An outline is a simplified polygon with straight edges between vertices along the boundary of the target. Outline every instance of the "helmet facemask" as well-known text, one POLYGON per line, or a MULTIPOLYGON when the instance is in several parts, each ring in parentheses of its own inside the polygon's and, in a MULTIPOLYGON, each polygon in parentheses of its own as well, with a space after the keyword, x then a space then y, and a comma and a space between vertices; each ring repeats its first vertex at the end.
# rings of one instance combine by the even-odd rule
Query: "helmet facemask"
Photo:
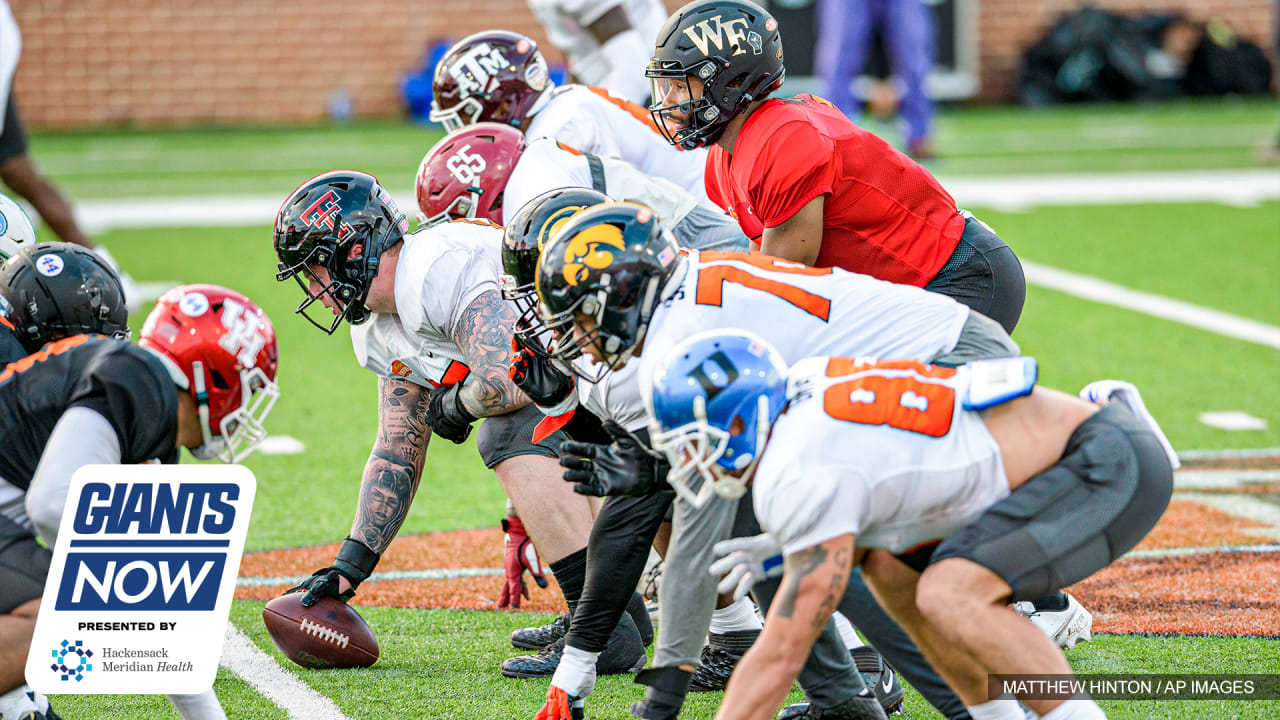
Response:
POLYGON ((437 99, 433 98, 429 115, 429 120, 442 124, 448 134, 480 121, 480 117, 484 109, 480 98, 487 99, 487 94, 477 93, 463 99, 449 108, 441 108, 437 99))
POLYGON ((235 409, 225 414, 220 421, 216 434, 210 426, 209 397, 205 381, 206 373, 202 362, 193 362, 192 366, 193 388, 203 439, 202 445, 190 451, 195 458, 204 460, 217 459, 226 463, 236 463, 248 457, 266 437, 265 421, 279 397, 279 386, 259 367, 239 369, 240 401, 235 409))
POLYGON ((699 65, 696 73, 691 72, 682 65, 671 63, 660 63, 654 58, 646 70, 646 76, 650 79, 652 103, 649 109, 658 129, 671 144, 684 149, 694 149, 715 142, 723 132, 724 128, 733 117, 733 113, 725 113, 710 98, 707 91, 709 82, 716 76, 718 58, 711 58, 699 65), (670 127, 669 117, 677 113, 684 118, 683 127, 673 132, 670 127), (703 83, 702 93, 695 99, 690 75, 696 75, 703 83), (674 92, 677 97, 684 98, 680 102, 669 105, 660 104, 674 92))
POLYGON ((729 429, 718 427, 708 421, 705 397, 694 397, 691 421, 669 430, 663 430, 660 424, 651 419, 650 436, 654 449, 666 453, 671 467, 667 480, 677 494, 696 508, 701 508, 714 495, 733 501, 743 496, 767 441, 770 428, 769 397, 761 394, 756 400, 755 412, 744 418, 744 431, 735 435, 729 429))

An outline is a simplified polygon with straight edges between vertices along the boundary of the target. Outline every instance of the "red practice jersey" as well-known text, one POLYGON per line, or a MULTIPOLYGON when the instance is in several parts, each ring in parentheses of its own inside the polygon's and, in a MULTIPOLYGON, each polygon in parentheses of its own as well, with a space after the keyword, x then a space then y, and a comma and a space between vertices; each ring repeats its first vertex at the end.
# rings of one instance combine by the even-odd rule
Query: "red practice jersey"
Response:
POLYGON ((875 135, 858 127, 827 101, 807 93, 790 99, 769 99, 747 118, 731 154, 716 145, 709 148, 705 181, 709 198, 736 218, 744 232, 758 245, 764 229, 782 224, 815 197, 825 194, 822 245, 814 266, 838 267, 894 282, 924 287, 949 260, 964 229, 964 220, 950 195, 927 170, 875 135))

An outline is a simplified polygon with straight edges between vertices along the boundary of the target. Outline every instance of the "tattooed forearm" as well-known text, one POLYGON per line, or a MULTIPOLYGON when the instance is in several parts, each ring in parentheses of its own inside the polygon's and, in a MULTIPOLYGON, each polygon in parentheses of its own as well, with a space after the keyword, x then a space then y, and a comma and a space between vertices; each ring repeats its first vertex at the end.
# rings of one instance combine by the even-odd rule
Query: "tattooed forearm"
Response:
POLYGON ((425 421, 427 394, 421 386, 395 379, 381 379, 379 386, 380 408, 377 440, 365 468, 351 535, 379 553, 387 547, 403 522, 420 481, 429 434, 425 421))
POLYGON ((511 343, 516 314, 514 307, 502 299, 499 291, 490 291, 481 295, 464 310, 457 327, 454 340, 466 359, 473 375, 459 395, 465 408, 478 418, 503 414, 527 405, 530 400, 509 380, 508 371, 511 355, 511 343))
POLYGON ((825 548, 819 545, 786 556, 784 562, 784 577, 777 601, 778 612, 781 617, 791 618, 794 614, 796 598, 802 582, 807 576, 825 562, 828 554, 825 548))

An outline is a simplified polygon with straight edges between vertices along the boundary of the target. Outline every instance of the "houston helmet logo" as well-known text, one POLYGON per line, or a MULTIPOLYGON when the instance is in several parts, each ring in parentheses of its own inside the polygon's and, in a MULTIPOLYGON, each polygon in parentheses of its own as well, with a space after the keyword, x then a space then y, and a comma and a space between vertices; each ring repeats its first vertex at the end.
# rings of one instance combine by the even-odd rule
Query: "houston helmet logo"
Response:
POLYGON ((613 225, 603 224, 590 227, 577 234, 568 242, 564 255, 565 266, 563 270, 563 277, 570 286, 576 286, 587 278, 592 269, 600 270, 611 265, 615 257, 612 249, 625 250, 625 242, 620 229, 613 225))
MULTIPOLYGON (((337 196, 333 191, 329 190, 309 206, 300 216, 300 220, 306 225, 312 227, 324 226, 334 231, 335 213, 340 217, 340 208, 337 196)), ((348 223, 343 222, 341 227, 337 229, 337 236, 339 240, 344 238, 353 230, 348 223)))
POLYGON ((714 45, 716 51, 723 51, 726 44, 733 50, 732 55, 744 54, 747 41, 746 30, 749 24, 747 18, 735 18, 724 22, 720 14, 684 29, 684 34, 689 38, 703 55, 709 55, 709 48, 714 45))

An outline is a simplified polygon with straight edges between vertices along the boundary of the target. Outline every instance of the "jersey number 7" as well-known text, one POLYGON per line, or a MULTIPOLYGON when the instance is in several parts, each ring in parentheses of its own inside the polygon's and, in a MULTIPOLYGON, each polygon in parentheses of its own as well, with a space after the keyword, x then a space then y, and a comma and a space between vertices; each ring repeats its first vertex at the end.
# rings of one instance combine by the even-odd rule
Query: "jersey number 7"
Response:
MULTIPOLYGON (((706 265, 699 270, 695 300, 696 304, 722 306, 724 282, 730 282, 772 294, 794 306, 826 322, 830 316, 831 300, 788 283, 753 274, 742 268, 727 264, 706 265)), ((766 271, 807 276, 823 276, 832 274, 832 268, 814 268, 768 256, 731 252, 701 252, 700 257, 704 263, 726 260, 731 260, 747 264, 766 271)))

